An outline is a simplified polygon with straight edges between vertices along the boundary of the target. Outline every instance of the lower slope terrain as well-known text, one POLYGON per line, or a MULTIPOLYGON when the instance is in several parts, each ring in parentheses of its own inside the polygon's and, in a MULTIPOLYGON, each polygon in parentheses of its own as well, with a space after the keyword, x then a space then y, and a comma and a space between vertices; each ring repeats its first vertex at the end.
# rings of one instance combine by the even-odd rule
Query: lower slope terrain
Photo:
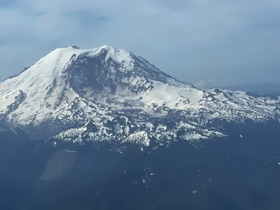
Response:
POLYGON ((110 149, 112 145, 84 145, 61 142, 54 146, 53 142, 47 141, 31 141, 23 134, 0 133, 0 165, 1 169, 0 178, 0 209, 44 209, 49 210, 106 209, 193 209, 222 210, 226 209, 243 210, 277 210, 280 204, 280 167, 279 145, 280 133, 279 125, 274 123, 241 125, 229 123, 224 125, 225 131, 229 133, 228 137, 221 139, 211 139, 194 144, 189 141, 181 140, 167 146, 160 147, 156 150, 148 150, 140 151, 134 144, 126 145, 127 149, 121 153, 110 149))

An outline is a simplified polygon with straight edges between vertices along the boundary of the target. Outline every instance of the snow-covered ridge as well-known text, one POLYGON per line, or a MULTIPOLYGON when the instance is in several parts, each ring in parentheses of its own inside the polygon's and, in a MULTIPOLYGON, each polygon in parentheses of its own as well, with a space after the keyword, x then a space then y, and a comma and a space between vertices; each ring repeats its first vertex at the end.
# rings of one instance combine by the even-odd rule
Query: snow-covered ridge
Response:
POLYGON ((161 71, 144 59, 126 50, 118 49, 105 45, 99 48, 89 49, 80 49, 76 47, 67 47, 54 50, 17 76, 8 79, 0 83, 0 119, 15 128, 25 129, 33 139, 51 138, 51 137, 67 141, 79 142, 88 141, 108 141, 131 142, 145 146, 149 146, 151 140, 156 141, 161 145, 178 139, 193 140, 205 139, 213 137, 220 137, 226 135, 217 127, 209 127, 210 123, 216 120, 222 120, 238 122, 278 120, 280 115, 280 97, 254 97, 241 91, 229 91, 217 89, 202 91, 189 84, 179 81, 161 71))

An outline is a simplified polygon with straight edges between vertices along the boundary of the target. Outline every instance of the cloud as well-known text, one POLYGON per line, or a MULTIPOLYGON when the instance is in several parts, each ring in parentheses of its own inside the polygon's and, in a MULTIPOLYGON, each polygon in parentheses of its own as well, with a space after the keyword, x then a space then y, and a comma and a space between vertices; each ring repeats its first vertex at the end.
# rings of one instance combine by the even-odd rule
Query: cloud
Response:
POLYGON ((128 49, 146 58, 166 72, 183 80, 193 82, 208 79, 220 80, 226 83, 236 83, 246 80, 275 80, 275 75, 280 76, 278 72, 280 65, 277 57, 280 53, 280 5, 278 0, 262 0, 257 2, 250 0, 245 2, 240 0, 233 1, 209 0, 177 0, 173 1, 165 0, 146 0, 140 1, 118 0, 109 0, 97 1, 83 0, 79 1, 53 0, 46 1, 27 0, 23 1, 1 1, 0 19, 5 20, 0 22, 0 53, 6 57, 0 61, 0 80, 4 79, 10 72, 16 73, 48 52, 55 48, 68 45, 76 45, 86 48, 91 48, 106 44, 128 49), (245 75, 254 75, 254 77, 241 78, 245 75), (18 62, 9 62, 14 60, 18 62))

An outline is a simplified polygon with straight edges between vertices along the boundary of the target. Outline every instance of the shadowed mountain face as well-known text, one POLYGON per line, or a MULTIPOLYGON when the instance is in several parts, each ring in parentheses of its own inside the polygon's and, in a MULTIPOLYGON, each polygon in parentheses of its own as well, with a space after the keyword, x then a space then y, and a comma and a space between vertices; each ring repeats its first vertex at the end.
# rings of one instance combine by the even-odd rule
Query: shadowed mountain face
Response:
POLYGON ((144 90, 148 90, 148 87, 143 87, 143 82, 156 81, 167 83, 168 79, 176 81, 175 79, 165 74, 157 69, 142 58, 138 57, 127 51, 114 49, 107 47, 103 47, 94 57, 90 51, 79 55, 73 55, 71 65, 68 66, 67 71, 69 75, 69 80, 70 86, 74 88, 77 93, 86 93, 91 90, 93 95, 105 93, 110 94, 114 94, 118 91, 127 89, 134 94, 144 90), (142 83, 138 82, 140 84, 132 84, 132 82, 138 77, 142 79, 142 83))

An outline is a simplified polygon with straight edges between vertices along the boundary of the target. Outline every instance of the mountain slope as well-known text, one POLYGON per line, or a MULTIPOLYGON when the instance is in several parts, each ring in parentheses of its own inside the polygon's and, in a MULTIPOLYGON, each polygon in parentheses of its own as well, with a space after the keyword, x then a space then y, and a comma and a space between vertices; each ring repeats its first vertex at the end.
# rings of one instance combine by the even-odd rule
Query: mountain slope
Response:
POLYGON ((149 147, 151 143, 158 145, 167 144, 175 140, 195 140, 226 136, 220 124, 214 123, 218 121, 243 122, 247 120, 259 122, 271 121, 279 121, 280 111, 280 97, 263 97, 249 95, 241 91, 228 91, 217 89, 202 91, 189 84, 181 82, 161 71, 144 59, 126 50, 113 48, 109 46, 103 46, 99 48, 86 50, 70 47, 56 49, 18 75, 0 83, 0 120, 14 129, 24 129, 32 139, 41 139, 50 138, 73 142, 96 141, 112 141, 121 143, 130 142, 149 147))

